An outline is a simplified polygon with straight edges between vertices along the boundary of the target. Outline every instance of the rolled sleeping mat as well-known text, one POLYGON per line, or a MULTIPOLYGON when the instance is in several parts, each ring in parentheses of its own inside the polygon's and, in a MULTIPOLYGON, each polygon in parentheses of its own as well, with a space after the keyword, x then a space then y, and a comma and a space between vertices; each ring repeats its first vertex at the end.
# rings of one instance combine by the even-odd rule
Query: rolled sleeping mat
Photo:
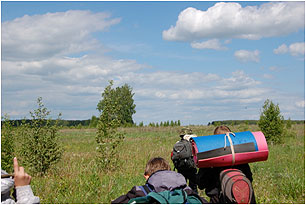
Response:
POLYGON ((267 160, 268 156, 268 148, 266 140, 264 135, 261 131, 255 132, 246 131, 246 132, 229 133, 225 134, 205 136, 200 136, 192 138, 193 156, 196 164, 198 168, 212 167, 216 167, 231 166, 235 165, 267 160))

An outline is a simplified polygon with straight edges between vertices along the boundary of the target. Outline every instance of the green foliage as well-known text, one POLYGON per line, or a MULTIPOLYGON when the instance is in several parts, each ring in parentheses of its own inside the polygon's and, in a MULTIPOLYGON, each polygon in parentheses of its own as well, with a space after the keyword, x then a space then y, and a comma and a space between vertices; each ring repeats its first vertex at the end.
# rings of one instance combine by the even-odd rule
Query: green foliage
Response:
MULTIPOLYGON (((246 121, 244 120, 224 120, 220 121, 213 121, 208 123, 208 125, 212 125, 216 126, 223 125, 231 126, 231 127, 235 125, 247 124, 246 123, 246 121)), ((247 120, 248 124, 251 125, 257 125, 258 120, 247 120)), ((303 123, 302 121, 301 123, 303 123)))
POLYGON ((239 125, 239 131, 248 131, 249 129, 249 123, 247 119, 244 123, 239 125))
POLYGON ((212 124, 217 127, 220 126, 221 126, 221 122, 219 121, 215 122, 212 124))
POLYGON ((1 133, 1 169, 2 169, 10 173, 11 172, 13 172, 13 165, 14 151, 15 147, 14 144, 15 136, 14 138, 13 128, 7 116, 6 115, 3 119, 2 123, 1 121, 2 126, 1 133))
MULTIPOLYGON (((152 157, 160 156, 164 158, 172 165, 170 157, 170 153, 176 141, 179 139, 178 134, 181 129, 180 127, 160 127, 156 128, 150 127, 133 127, 129 128, 118 128, 126 133, 126 137, 124 142, 121 146, 118 154, 118 159, 124 162, 114 170, 110 172, 98 172, 95 167, 95 159, 96 153, 92 151, 97 147, 95 140, 96 131, 92 129, 61 129, 59 132, 61 142, 65 148, 65 153, 61 161, 52 169, 48 173, 48 177, 36 176, 32 178, 31 186, 35 195, 39 196, 42 204, 108 204, 113 200, 121 195, 127 193, 134 185, 143 185, 145 181, 143 174, 147 161, 152 157)), ((269 157, 267 161, 251 163, 249 164, 253 174, 253 186, 257 203, 262 204, 305 204, 305 125, 292 125, 292 130, 298 134, 289 140, 285 140, 285 144, 277 144, 269 145, 269 157)), ((199 136, 203 136, 212 134, 214 130, 214 126, 192 126, 191 128, 194 133, 199 136)), ((249 131, 259 131, 258 125, 249 125, 249 131)), ((207 199, 206 195, 204 190, 199 190, 199 194, 207 199)), ((238 131, 238 125, 229 127, 234 131, 238 131)))
POLYGON ((93 115, 90 121, 89 127, 96 128, 98 123, 98 118, 97 117, 93 115))
POLYGON ((134 124, 132 117, 132 115, 136 113, 136 109, 135 111, 136 106, 133 99, 134 93, 132 93, 132 88, 128 85, 126 84, 120 87, 116 87, 115 89, 112 88, 113 82, 114 81, 110 81, 110 85, 108 87, 109 91, 107 92, 104 91, 102 94, 102 100, 100 100, 97 106, 97 109, 101 112, 103 112, 106 108, 107 110, 108 102, 109 100, 116 103, 117 108, 115 112, 112 113, 113 117, 119 120, 120 125, 130 124, 134 124))
POLYGON ((44 105, 43 105, 41 96, 37 99, 38 107, 34 112, 30 112, 32 119, 32 124, 22 124, 19 133, 21 137, 21 143, 20 154, 22 158, 23 164, 28 167, 31 172, 36 173, 43 175, 50 167, 52 165, 58 162, 61 158, 63 151, 62 147, 59 145, 57 133, 59 128, 56 123, 52 123, 51 119, 47 119, 50 113, 44 105))
POLYGON ((290 118, 290 116, 286 122, 286 128, 289 129, 292 127, 292 122, 290 118))
MULTIPOLYGON (((298 136, 296 135, 290 139, 286 139, 284 144, 275 144, 269 146, 269 157, 267 161, 263 162, 252 163, 250 164, 253 174, 253 186, 255 190, 256 201, 260 204, 305 204, 305 136, 302 135, 298 136)), ((299 129, 303 129, 301 126, 299 129)))
POLYGON ((97 149, 98 153, 98 157, 97 159, 100 169, 105 170, 116 168, 117 164, 117 157, 118 149, 119 145, 123 142, 124 138, 122 134, 118 132, 118 128, 122 122, 122 118, 120 110, 122 107, 120 103, 119 98, 116 97, 114 98, 110 96, 115 96, 116 90, 112 89, 113 82, 111 80, 110 83, 105 89, 102 95, 104 100, 99 102, 98 107, 103 103, 103 108, 99 118, 96 139, 98 145, 97 149))
POLYGON ((258 125, 264 134, 267 140, 273 143, 281 143, 282 141, 282 135, 284 131, 284 119, 280 112, 279 106, 274 104, 273 102, 268 99, 264 102, 262 113, 261 111, 261 113, 260 118, 258 122, 258 125))

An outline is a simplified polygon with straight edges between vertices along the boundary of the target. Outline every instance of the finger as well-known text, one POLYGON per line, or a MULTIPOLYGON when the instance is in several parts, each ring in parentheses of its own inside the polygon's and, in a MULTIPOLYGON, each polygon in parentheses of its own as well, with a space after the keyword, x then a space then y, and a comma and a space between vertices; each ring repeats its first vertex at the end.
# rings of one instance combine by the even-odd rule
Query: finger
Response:
POLYGON ((24 175, 25 179, 29 179, 30 177, 31 176, 26 173, 24 173, 24 175))
POLYGON ((19 173, 20 175, 24 175, 24 167, 19 167, 19 173))
POLYGON ((16 157, 14 157, 13 163, 14 161, 13 165, 14 163, 14 173, 17 173, 19 170, 18 162, 16 157))
POLYGON ((27 174, 27 178, 30 183, 32 177, 31 176, 27 174))

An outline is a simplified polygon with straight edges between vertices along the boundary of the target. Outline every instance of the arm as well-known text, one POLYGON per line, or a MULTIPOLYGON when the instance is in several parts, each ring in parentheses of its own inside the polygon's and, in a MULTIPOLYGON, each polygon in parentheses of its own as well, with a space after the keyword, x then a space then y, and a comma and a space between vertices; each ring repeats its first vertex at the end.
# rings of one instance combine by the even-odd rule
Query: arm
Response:
POLYGON ((40 201, 39 197, 34 196, 34 195, 30 186, 31 178, 32 177, 25 172, 23 167, 19 167, 18 162, 16 156, 14 159, 14 179, 16 190, 17 199, 17 203, 22 204, 33 204, 40 203, 40 201))

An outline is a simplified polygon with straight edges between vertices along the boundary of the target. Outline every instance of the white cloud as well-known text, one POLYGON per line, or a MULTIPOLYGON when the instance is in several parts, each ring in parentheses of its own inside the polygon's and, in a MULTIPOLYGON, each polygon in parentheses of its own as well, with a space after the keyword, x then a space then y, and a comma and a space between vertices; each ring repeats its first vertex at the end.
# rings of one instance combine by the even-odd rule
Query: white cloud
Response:
POLYGON ((283 54, 288 52, 288 48, 286 44, 283 44, 278 47, 279 48, 274 49, 274 53, 277 54, 283 54))
MULTIPOLYGON (((2 23, 2 52, 3 58, 1 63, 2 81, 2 112, 10 114, 14 118, 22 118, 35 108, 37 97, 42 96, 44 102, 54 115, 62 111, 64 119, 87 119, 97 113, 96 106, 101 97, 101 93, 109 80, 114 78, 116 86, 127 83, 133 87, 137 112, 134 117, 138 122, 148 120, 152 121, 173 120, 183 119, 184 123, 201 122, 208 120, 212 120, 216 117, 233 119, 233 116, 241 116, 245 119, 258 115, 259 104, 273 92, 265 87, 260 81, 241 71, 234 72, 225 77, 214 73, 165 71, 157 71, 153 69, 143 72, 143 68, 148 67, 130 59, 115 59, 99 52, 103 46, 92 36, 92 32, 102 32, 119 22, 119 19, 112 19, 104 13, 92 13, 88 11, 70 11, 25 17, 2 23), (247 106, 249 107, 247 113, 243 109, 247 106)), ((259 60, 259 51, 249 51, 249 57, 241 58, 249 60, 259 60)), ((214 48, 222 47, 217 40, 214 48)))
POLYGON ((38 15, 30 16, 26 15, 20 18, 2 23, 2 54, 4 60, 36 60, 43 59, 55 56, 77 53, 99 48, 100 46, 96 39, 91 36, 91 32, 104 31, 111 26, 120 22, 119 18, 110 19, 110 14, 104 13, 93 13, 89 11, 73 10, 63 12, 49 13, 42 15, 38 15))
POLYGON ((289 52, 292 56, 297 56, 304 55, 305 53, 305 43, 303 42, 295 42, 297 43, 293 43, 288 46, 286 44, 282 44, 282 45, 275 49, 274 48, 274 53, 277 54, 284 54, 289 52))
POLYGON ((305 53, 305 44, 304 42, 300 42, 298 43, 294 43, 289 46, 290 54, 293 56, 297 56, 306 54, 305 53))
POLYGON ((232 38, 255 39, 266 37, 278 36, 298 31, 299 29, 304 28, 305 20, 304 2, 277 2, 265 3, 259 6, 248 6, 243 8, 239 3, 230 3, 220 2, 204 11, 190 7, 182 11, 179 15, 175 26, 171 26, 168 30, 164 30, 162 34, 164 40, 179 41, 193 41, 208 38, 232 38))
POLYGON ((259 56, 259 51, 257 50, 253 51, 243 50, 239 50, 235 52, 234 55, 239 61, 244 62, 253 61, 258 62, 260 61, 259 56))
POLYGON ((50 105, 52 110, 56 110, 63 111, 60 109, 70 110, 62 116, 68 119, 85 119, 89 116, 88 108, 94 112, 104 87, 110 79, 115 79, 119 76, 129 72, 133 72, 145 67, 134 60, 115 59, 105 56, 103 46, 92 35, 93 32, 101 32, 105 31, 110 27, 120 22, 120 18, 111 18, 110 14, 106 13, 93 13, 89 11, 69 11, 65 12, 49 13, 41 15, 27 16, 2 23, 2 60, 1 64, 2 80, 2 111, 10 114, 14 117, 23 118, 32 109, 35 104, 37 97, 41 96, 46 103, 50 105), (82 56, 80 57, 66 57, 68 56, 82 56), (91 51, 85 56, 86 51, 91 51))
POLYGON ((240 70, 239 70, 232 73, 230 77, 224 78, 214 74, 192 73, 159 72, 155 73, 144 74, 130 73, 122 80, 130 84, 135 83, 135 91, 136 95, 152 99, 156 97, 171 100, 201 100, 205 101, 210 100, 228 100, 236 102, 250 98, 256 98, 261 99, 259 96, 265 93, 265 89, 259 88, 261 82, 253 79, 240 70))
POLYGON ((221 45, 219 40, 217 39, 213 39, 209 40, 201 42, 192 42, 191 45, 192 48, 201 49, 205 49, 222 50, 227 50, 227 48, 221 45))

